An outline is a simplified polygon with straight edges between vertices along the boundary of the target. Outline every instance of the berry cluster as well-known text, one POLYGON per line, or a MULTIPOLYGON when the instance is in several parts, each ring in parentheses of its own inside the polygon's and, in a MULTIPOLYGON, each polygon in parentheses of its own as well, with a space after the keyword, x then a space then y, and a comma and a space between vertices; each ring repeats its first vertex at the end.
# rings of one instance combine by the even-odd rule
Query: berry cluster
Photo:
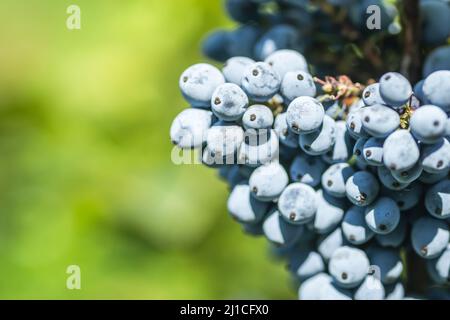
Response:
MULTIPOLYGON (((257 60, 264 60, 275 51, 283 49, 291 49, 301 52, 314 67, 314 74, 321 76, 328 74, 345 74, 364 82, 371 77, 379 77, 387 70, 398 70, 402 63, 402 55, 405 44, 400 34, 404 32, 405 26, 402 16, 404 9, 402 5, 410 6, 409 1, 384 0, 225 0, 225 8, 228 15, 240 25, 232 31, 223 29, 214 31, 207 36, 203 44, 203 53, 211 59, 223 62, 234 56, 243 56, 257 60), (367 9, 375 6, 380 11, 375 14, 373 10, 367 9), (375 16, 379 21, 373 20, 375 16)), ((413 39, 422 58, 429 55, 437 46, 445 46, 450 35, 450 4, 448 0, 420 0, 418 8, 421 19, 413 22, 420 25, 421 32, 413 39)), ((424 72, 424 76, 443 67, 449 68, 450 64, 449 51, 448 47, 430 57, 424 72)))
POLYGON ((218 170, 232 190, 227 203, 231 216, 251 234, 264 235, 289 262, 289 269, 300 284, 299 299, 403 299, 405 292, 401 279, 405 271, 404 254, 411 254, 425 261, 432 281, 440 285, 448 285, 450 270, 450 141, 450 71, 435 71, 413 87, 405 77, 395 72, 385 73, 378 82, 364 86, 345 77, 317 79, 308 72, 308 65, 302 54, 292 50, 279 50, 268 55, 264 61, 256 62, 247 57, 231 57, 220 70, 209 64, 197 64, 184 71, 179 82, 182 94, 192 107, 183 111, 175 118, 170 131, 172 142, 182 149, 200 148, 203 163, 218 170))

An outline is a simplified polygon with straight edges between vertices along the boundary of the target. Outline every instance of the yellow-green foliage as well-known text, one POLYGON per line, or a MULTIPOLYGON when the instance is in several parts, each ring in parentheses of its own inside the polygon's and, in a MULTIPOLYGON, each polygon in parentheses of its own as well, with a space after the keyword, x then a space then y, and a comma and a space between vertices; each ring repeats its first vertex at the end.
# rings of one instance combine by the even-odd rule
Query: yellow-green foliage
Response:
POLYGON ((218 0, 103 0, 57 1, 1 0, 0 8, 0 186, 0 298, 295 298, 295 291, 289 291, 287 272, 268 258, 267 245, 263 239, 252 239, 241 232, 239 225, 231 221, 226 212, 226 186, 217 179, 214 171, 200 166, 174 166, 170 160, 171 143, 168 134, 171 121, 186 105, 178 91, 178 75, 189 65, 203 60, 200 54, 200 41, 205 32, 216 27, 230 27, 218 0), (66 266, 77 263, 81 268, 82 291, 70 291, 65 288, 66 266), (66 7, 74 3, 81 7, 81 30, 66 30, 66 7))

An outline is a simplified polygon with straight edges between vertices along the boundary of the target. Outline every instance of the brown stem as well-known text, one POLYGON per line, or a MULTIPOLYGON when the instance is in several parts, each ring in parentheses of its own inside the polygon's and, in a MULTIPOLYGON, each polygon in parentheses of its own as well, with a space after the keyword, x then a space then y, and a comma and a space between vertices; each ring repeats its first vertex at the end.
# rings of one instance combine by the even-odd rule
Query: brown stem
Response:
POLYGON ((415 250, 409 249, 406 253, 407 279, 406 288, 407 294, 419 295, 423 296, 427 289, 428 277, 428 273, 426 269, 426 260, 418 256, 414 251, 415 250))
POLYGON ((404 35, 404 52, 401 67, 401 71, 411 82, 415 83, 421 79, 421 61, 422 59, 420 50, 421 26, 419 0, 403 0, 401 3, 401 19, 404 35))

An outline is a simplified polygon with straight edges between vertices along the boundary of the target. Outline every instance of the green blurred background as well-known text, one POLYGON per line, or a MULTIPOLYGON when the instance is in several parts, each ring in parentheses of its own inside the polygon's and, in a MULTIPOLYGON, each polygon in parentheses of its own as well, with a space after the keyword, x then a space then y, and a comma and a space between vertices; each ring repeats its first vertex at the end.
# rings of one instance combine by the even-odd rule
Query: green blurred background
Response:
POLYGON ((270 258, 268 247, 264 239, 247 237, 226 213, 227 188, 212 170, 199 166, 174 166, 170 160, 171 146, 168 135, 171 120, 186 106, 178 90, 178 77, 185 68, 204 59, 200 53, 200 42, 205 33, 216 27, 233 27, 224 14, 220 0, 73 0, 1 0, 0 8, 0 298, 108 299, 112 298, 149 299, 295 298, 296 294, 282 263, 270 258), (72 264, 81 266, 81 290, 66 290, 66 267, 72 264), (81 30, 66 29, 67 8, 72 3, 81 7, 81 30))

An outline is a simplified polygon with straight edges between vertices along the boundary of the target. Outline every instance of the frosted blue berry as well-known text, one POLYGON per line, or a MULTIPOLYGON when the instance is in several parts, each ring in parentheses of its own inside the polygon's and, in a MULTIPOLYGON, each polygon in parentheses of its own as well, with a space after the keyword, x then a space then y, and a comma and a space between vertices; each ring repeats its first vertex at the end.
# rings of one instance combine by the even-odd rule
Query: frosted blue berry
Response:
POLYGON ((225 82, 225 79, 220 70, 211 65, 202 63, 201 64, 197 64, 190 67, 181 74, 179 81, 179 85, 182 93, 185 98, 193 107, 210 108, 211 99, 212 95, 216 88, 225 82))

